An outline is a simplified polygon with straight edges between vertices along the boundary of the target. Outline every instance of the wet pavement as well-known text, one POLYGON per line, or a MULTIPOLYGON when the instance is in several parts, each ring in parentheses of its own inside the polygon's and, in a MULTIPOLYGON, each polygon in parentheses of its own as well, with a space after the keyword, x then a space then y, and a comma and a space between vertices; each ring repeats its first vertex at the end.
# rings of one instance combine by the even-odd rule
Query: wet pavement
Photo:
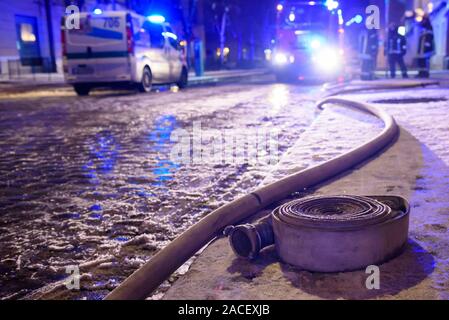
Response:
POLYGON ((229 85, 192 88, 182 91, 162 87, 149 94, 99 92, 84 98, 78 98, 69 89, 61 88, 18 95, 0 96, 0 272, 0 298, 15 299, 34 296, 37 292, 46 292, 44 296, 71 299, 100 299, 181 232, 216 208, 254 188, 276 163, 241 161, 186 163, 175 162, 171 155, 175 142, 171 141, 172 134, 178 129, 191 130, 195 123, 201 123, 202 128, 218 130, 251 143, 255 131, 263 129, 277 134, 278 157, 286 151, 313 120, 317 112, 313 107, 319 87, 277 84, 253 81, 229 85), (68 276, 67 266, 78 266, 81 274, 80 290, 69 290, 59 284, 68 276))

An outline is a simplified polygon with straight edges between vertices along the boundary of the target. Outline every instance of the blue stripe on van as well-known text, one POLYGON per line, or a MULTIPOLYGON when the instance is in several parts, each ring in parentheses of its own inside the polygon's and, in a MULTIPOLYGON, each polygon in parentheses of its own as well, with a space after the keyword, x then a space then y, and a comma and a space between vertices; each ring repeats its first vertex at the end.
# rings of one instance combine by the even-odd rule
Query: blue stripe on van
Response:
POLYGON ((113 58, 122 57, 126 57, 130 54, 126 51, 107 51, 105 52, 96 52, 86 53, 88 52, 80 53, 68 53, 67 55, 67 59, 85 59, 106 58, 113 58))
POLYGON ((92 30, 86 35, 93 37, 108 39, 122 40, 123 38, 123 34, 124 33, 111 30, 96 28, 97 27, 93 27, 92 30))

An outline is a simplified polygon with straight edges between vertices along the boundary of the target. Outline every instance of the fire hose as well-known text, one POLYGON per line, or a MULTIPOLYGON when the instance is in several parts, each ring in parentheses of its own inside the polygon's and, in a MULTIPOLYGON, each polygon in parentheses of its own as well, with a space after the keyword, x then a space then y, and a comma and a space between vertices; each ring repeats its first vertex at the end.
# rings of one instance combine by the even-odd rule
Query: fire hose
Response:
MULTIPOLYGON (((221 235, 226 227, 236 224, 250 217, 257 212, 270 205, 287 197, 295 191, 309 188, 341 173, 364 161, 377 153, 394 141, 398 134, 398 127, 394 119, 387 113, 381 109, 365 103, 334 97, 323 99, 318 103, 318 107, 329 104, 339 104, 350 107, 372 114, 384 122, 384 128, 381 133, 377 135, 369 141, 339 156, 325 162, 290 175, 266 186, 260 188, 229 203, 215 210, 185 231, 131 275, 108 295, 105 299, 144 299, 174 272, 197 252, 215 238, 221 235)), ((398 245, 402 242, 398 240, 398 245)))
POLYGON ((257 257, 260 250, 273 244, 281 260, 289 264, 306 270, 318 272, 338 272, 356 270, 370 265, 382 263, 400 253, 405 246, 408 236, 409 206, 406 200, 400 197, 392 196, 324 196, 304 198, 289 202, 277 208, 268 216, 253 224, 246 224, 226 229, 233 252, 240 257, 251 259, 257 257))
POLYGON ((333 85, 324 86, 324 91, 328 91, 337 90, 324 96, 328 97, 336 95, 342 95, 346 94, 359 92, 363 91, 380 90, 403 89, 407 89, 418 88, 435 85, 439 85, 439 82, 434 80, 429 80, 425 81, 411 81, 400 83, 393 83, 386 81, 378 81, 374 84, 368 84, 364 81, 358 83, 353 81, 353 88, 347 88, 345 83, 333 85))

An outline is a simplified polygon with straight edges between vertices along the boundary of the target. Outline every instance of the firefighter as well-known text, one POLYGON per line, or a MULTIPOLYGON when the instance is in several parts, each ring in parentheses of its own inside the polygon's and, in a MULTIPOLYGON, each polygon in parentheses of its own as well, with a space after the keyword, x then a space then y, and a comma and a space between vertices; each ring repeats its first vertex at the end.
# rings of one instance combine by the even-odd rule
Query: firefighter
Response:
POLYGON ((391 78, 396 78, 396 64, 398 64, 401 70, 403 79, 408 77, 407 69, 404 60, 404 56, 406 53, 406 38, 398 33, 398 26, 394 25, 391 25, 388 30, 387 42, 385 46, 385 50, 384 54, 387 55, 391 78))
POLYGON ((432 25, 429 18, 425 16, 419 25, 420 29, 419 39, 418 46, 417 54, 418 78, 428 78, 430 74, 429 72, 430 66, 430 58, 434 55, 435 51, 434 37, 432 25))
POLYGON ((374 74, 376 67, 377 58, 378 52, 378 41, 379 43, 378 33, 376 29, 370 29, 363 32, 361 38, 360 44, 361 64, 361 80, 372 80, 376 78, 374 74))

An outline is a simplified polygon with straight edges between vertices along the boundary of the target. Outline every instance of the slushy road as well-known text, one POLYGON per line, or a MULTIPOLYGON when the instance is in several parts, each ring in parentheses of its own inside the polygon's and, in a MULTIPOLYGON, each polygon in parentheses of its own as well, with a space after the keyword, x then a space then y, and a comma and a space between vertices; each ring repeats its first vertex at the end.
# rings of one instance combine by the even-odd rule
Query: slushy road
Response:
POLYGON ((214 209, 254 188, 275 164, 253 161, 212 163, 206 160, 195 163, 176 163, 170 156, 174 143, 171 139, 174 131, 181 128, 191 133, 194 125, 199 123, 204 131, 218 130, 250 144, 258 131, 277 132, 277 156, 281 156, 296 140, 312 121, 316 114, 314 103, 319 88, 315 86, 286 85, 267 82, 244 81, 239 83, 217 86, 206 86, 177 91, 162 86, 149 94, 138 94, 131 92, 98 92, 89 97, 77 98, 70 88, 43 89, 31 92, 0 94, 0 298, 17 299, 36 292, 67 277, 66 266, 78 266, 81 274, 80 290, 54 290, 54 298, 95 299, 101 298, 178 234, 214 209))

